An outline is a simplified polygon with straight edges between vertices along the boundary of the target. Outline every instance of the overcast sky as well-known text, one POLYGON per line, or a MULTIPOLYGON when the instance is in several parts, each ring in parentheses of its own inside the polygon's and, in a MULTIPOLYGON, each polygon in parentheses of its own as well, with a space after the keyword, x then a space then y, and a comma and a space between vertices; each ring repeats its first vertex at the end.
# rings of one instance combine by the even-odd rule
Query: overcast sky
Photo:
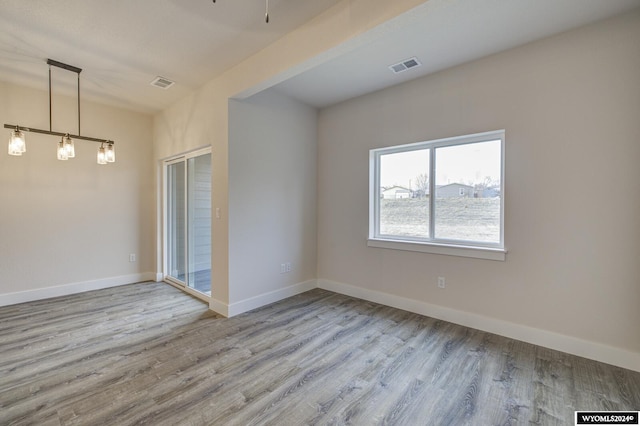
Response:
MULTIPOLYGON (((438 148, 436 152, 436 160, 437 168, 436 185, 443 185, 451 183, 461 183, 466 184, 482 182, 488 176, 495 181, 499 181, 500 175, 500 140, 487 142, 438 148)), ((386 187, 396 185, 414 189, 417 175, 429 173, 429 150, 425 150, 406 152, 385 155, 381 157, 381 186, 386 187)))

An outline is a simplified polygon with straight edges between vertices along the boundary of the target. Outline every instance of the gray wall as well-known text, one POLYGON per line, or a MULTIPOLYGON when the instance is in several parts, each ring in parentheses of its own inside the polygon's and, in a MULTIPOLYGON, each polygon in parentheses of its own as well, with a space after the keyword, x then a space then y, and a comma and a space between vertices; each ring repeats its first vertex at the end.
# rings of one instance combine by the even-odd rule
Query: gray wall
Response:
POLYGON ((640 298, 640 166, 640 16, 637 12, 572 31, 321 110, 319 114, 318 167, 318 278, 442 307, 467 315, 518 324, 528 330, 542 330, 595 343, 640 354, 640 310, 637 305, 640 298), (368 223, 368 149, 488 131, 506 128, 506 245, 509 251, 506 262, 492 261, 367 247, 368 223), (437 289, 437 276, 446 276, 447 289, 437 289))
POLYGON ((275 291, 315 278, 316 274, 316 165, 317 115, 316 110, 273 91, 266 91, 243 101, 229 101, 229 280, 230 304, 275 291), (280 265, 287 262, 292 263, 292 272, 280 274, 280 265))

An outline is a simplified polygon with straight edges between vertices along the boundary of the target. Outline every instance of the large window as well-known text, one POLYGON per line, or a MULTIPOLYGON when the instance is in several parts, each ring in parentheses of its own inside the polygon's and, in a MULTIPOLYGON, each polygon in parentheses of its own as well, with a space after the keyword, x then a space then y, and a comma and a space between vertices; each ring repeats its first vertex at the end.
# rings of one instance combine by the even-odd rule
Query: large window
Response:
POLYGON ((504 130, 370 150, 370 225, 369 246, 392 248, 504 260, 504 130))

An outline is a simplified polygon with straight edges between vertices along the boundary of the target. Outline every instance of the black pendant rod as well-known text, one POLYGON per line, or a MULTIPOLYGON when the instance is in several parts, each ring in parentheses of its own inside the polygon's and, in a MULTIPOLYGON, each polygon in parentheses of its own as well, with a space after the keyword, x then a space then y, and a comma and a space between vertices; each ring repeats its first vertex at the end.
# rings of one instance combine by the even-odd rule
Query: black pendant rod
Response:
POLYGON ((47 59, 47 63, 48 65, 52 65, 57 67, 60 68, 80 74, 82 71, 82 69, 74 66, 70 65, 57 61, 51 59, 47 59))
POLYGON ((67 136, 67 135, 73 139, 77 139, 95 142, 102 143, 115 144, 115 142, 111 140, 102 139, 84 136, 52 131, 45 130, 33 128, 29 128, 13 124, 4 124, 4 128, 24 131, 48 135, 59 136, 67 136))
POLYGON ((49 131, 52 131, 52 102, 51 81, 51 67, 49 64, 49 76, 48 80, 49 94, 49 131))
POLYGON ((52 131, 52 106, 51 73, 51 66, 55 66, 59 68, 74 72, 77 74, 77 105, 78 127, 78 135, 82 134, 81 133, 80 98, 80 74, 82 71, 82 69, 74 66, 50 59, 47 59, 47 63, 49 66, 49 115, 50 127, 49 131, 52 131))
POLYGON ((104 143, 115 144, 115 142, 111 140, 105 139, 92 138, 88 136, 73 135, 69 133, 53 132, 50 130, 35 129, 32 127, 23 127, 16 124, 5 124, 4 127, 6 129, 21 130, 25 132, 39 133, 43 135, 60 136, 68 136, 73 139, 80 139, 84 141, 97 142, 104 143))
POLYGON ((4 124, 4 128, 36 133, 63 137, 66 136, 76 139, 102 143, 114 144, 114 141, 84 136, 80 136, 80 75, 82 69, 74 66, 50 59, 47 59, 47 63, 49 67, 49 130, 45 130, 33 128, 29 128, 13 124, 4 124), (77 73, 77 99, 78 121, 78 135, 74 135, 66 133, 52 131, 52 101, 51 78, 51 66, 53 66, 77 73))
POLYGON ((78 124, 78 135, 82 134, 81 133, 80 128, 81 119, 80 121, 80 75, 78 72, 77 77, 77 96, 78 124))

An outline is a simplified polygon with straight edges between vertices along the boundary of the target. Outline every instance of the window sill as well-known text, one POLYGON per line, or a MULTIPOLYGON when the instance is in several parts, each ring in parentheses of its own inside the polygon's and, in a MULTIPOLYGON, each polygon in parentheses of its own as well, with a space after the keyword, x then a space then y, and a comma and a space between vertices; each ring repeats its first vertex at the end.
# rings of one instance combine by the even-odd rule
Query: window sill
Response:
POLYGON ((475 247, 459 245, 416 242, 397 240, 369 238, 367 245, 371 247, 400 250, 464 257, 474 258, 498 261, 506 261, 506 249, 479 247, 475 247))

